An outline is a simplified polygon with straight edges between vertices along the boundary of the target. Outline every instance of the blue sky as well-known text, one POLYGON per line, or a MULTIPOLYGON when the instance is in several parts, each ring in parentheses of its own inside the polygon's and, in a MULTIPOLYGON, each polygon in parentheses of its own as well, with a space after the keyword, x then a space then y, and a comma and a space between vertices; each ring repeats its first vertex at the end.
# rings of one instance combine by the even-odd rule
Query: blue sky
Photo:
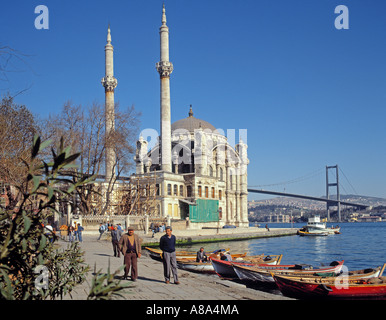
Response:
MULTIPOLYGON (((172 122, 188 116, 189 104, 193 105, 194 115, 222 129, 247 129, 249 159, 248 182, 250 186, 275 184, 305 176, 302 182, 262 188, 319 196, 325 194, 325 166, 338 164, 358 194, 386 197, 386 136, 385 132, 386 72, 386 2, 382 0, 285 0, 269 1, 247 0, 240 1, 220 0, 165 0, 168 25, 170 29, 170 56, 174 69, 171 79, 172 122), (349 30, 337 30, 333 24, 337 15, 333 10, 342 3, 349 8, 349 30)), ((84 105, 104 101, 104 90, 100 82, 104 74, 104 49, 107 25, 111 24, 115 74, 118 81, 115 98, 123 106, 133 105, 142 112, 141 129, 152 128, 159 130, 159 76, 154 66, 159 59, 159 28, 161 24, 162 0, 89 1, 15 0, 6 2, 0 14, 1 46, 8 46, 25 54, 23 62, 13 59, 7 81, 0 81, 0 93, 10 91, 12 95, 26 88, 30 88, 15 98, 17 103, 24 104, 36 114, 42 117, 57 113, 66 101, 84 105), (38 30, 34 28, 35 6, 45 4, 49 10, 49 30, 38 30)), ((354 192, 343 176, 341 180, 346 192, 354 192)), ((250 195, 250 199, 263 197, 250 195)))

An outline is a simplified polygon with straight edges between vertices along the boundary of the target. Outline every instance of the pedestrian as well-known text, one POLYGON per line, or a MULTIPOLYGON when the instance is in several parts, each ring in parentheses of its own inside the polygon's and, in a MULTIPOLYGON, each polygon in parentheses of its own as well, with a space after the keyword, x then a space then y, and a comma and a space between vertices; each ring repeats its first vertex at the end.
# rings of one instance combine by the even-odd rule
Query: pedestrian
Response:
POLYGON ((267 231, 271 231, 270 230, 268 226, 268 224, 266 224, 265 227, 267 231))
POLYGON ((114 226, 111 232, 112 245, 113 247, 114 257, 116 257, 120 258, 119 242, 120 238, 118 231, 119 230, 115 227, 114 226))
POLYGON ((180 284, 178 278, 177 269, 176 254, 175 250, 176 238, 172 233, 172 229, 169 225, 165 227, 166 234, 161 237, 159 246, 162 251, 163 262, 165 283, 168 284, 170 283, 170 269, 172 269, 175 284, 180 284))
POLYGON ((80 224, 79 222, 77 225, 77 230, 78 238, 79 242, 82 242, 82 231, 84 231, 84 229, 80 224))
POLYGON ((75 221, 74 223, 74 233, 73 231, 74 235, 74 240, 77 241, 78 237, 77 229, 77 225, 75 221))
POLYGON ((138 277, 138 270, 137 259, 141 257, 141 240, 137 234, 134 234, 134 230, 132 227, 128 227, 128 232, 121 237, 119 241, 119 248, 124 256, 124 263, 125 267, 124 272, 124 279, 128 279, 127 278, 131 267, 131 280, 136 281, 138 277))
POLYGON ((100 234, 97 240, 100 240, 101 237, 104 232, 105 232, 106 228, 104 224, 100 223, 99 230, 100 234))
POLYGON ((74 229, 72 225, 70 224, 68 227, 68 232, 69 242, 73 242, 74 240, 73 235, 74 229))
POLYGON ((46 227, 45 225, 46 232, 45 230, 45 235, 48 237, 50 242, 53 243, 54 241, 54 231, 52 226, 51 223, 47 223, 46 227))

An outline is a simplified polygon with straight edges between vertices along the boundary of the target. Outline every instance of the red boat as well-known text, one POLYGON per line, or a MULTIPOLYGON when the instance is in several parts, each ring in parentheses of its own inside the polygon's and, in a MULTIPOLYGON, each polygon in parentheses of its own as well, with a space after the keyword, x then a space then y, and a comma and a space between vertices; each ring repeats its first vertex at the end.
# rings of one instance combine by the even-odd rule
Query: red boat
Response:
POLYGON ((211 262, 215 271, 219 276, 220 278, 230 280, 239 279, 233 268, 232 264, 243 266, 254 266, 258 265, 260 267, 271 267, 277 265, 279 265, 282 257, 282 254, 277 256, 263 256, 259 264, 256 260, 252 262, 253 261, 248 261, 248 257, 245 257, 246 261, 229 261, 217 259, 211 257, 211 262))
POLYGON ((320 279, 311 281, 299 280, 289 277, 281 276, 272 274, 273 277, 278 287, 283 294, 290 297, 305 299, 319 298, 330 299, 386 299, 386 277, 382 277, 367 279, 343 281, 341 280, 336 281, 337 277, 333 279, 320 279))

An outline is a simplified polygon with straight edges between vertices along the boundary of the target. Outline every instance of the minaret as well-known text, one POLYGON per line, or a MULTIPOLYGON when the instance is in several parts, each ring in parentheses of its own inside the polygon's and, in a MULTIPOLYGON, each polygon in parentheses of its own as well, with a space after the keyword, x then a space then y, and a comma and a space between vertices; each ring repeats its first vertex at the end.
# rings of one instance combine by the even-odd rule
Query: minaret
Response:
POLYGON ((105 76, 101 82, 105 89, 105 133, 106 137, 105 160, 105 182, 109 183, 115 171, 115 164, 116 158, 113 145, 112 146, 111 137, 115 129, 114 95, 114 90, 117 85, 117 80, 114 76, 113 67, 113 47, 111 43, 110 24, 108 27, 107 39, 107 43, 105 46, 105 76))
POLYGON ((160 62, 156 63, 156 68, 160 75, 160 110, 161 150, 161 170, 169 172, 172 172, 171 142, 171 118, 170 95, 170 75, 173 70, 173 66, 169 59, 169 29, 166 24, 165 6, 163 4, 162 17, 162 24, 160 28, 160 62))

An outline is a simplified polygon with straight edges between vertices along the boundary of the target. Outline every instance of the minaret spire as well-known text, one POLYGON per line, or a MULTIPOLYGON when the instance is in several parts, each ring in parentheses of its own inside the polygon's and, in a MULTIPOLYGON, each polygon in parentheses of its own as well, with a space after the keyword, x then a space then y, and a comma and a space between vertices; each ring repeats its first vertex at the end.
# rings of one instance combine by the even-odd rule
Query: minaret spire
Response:
POLYGON ((166 16, 165 7, 163 4, 162 15, 162 24, 159 30, 160 36, 160 62, 156 63, 156 68, 160 75, 160 109, 161 149, 161 170, 170 172, 172 171, 171 138, 171 114, 170 91, 170 75, 173 70, 173 65, 169 60, 169 29, 166 24, 166 16))
POLYGON ((105 160, 105 180, 108 184, 110 182, 114 174, 115 170, 116 156, 114 150, 111 140, 112 135, 115 129, 115 122, 114 99, 114 91, 117 85, 117 80, 114 76, 113 59, 113 47, 111 44, 111 36, 110 25, 109 23, 107 33, 107 42, 105 46, 105 77, 101 81, 105 89, 105 133, 106 137, 105 160))
POLYGON ((162 18, 162 25, 166 25, 166 21, 167 23, 166 19, 165 6, 163 3, 162 18))
POLYGON ((107 43, 107 44, 111 44, 111 37, 110 26, 110 22, 108 25, 107 43))

